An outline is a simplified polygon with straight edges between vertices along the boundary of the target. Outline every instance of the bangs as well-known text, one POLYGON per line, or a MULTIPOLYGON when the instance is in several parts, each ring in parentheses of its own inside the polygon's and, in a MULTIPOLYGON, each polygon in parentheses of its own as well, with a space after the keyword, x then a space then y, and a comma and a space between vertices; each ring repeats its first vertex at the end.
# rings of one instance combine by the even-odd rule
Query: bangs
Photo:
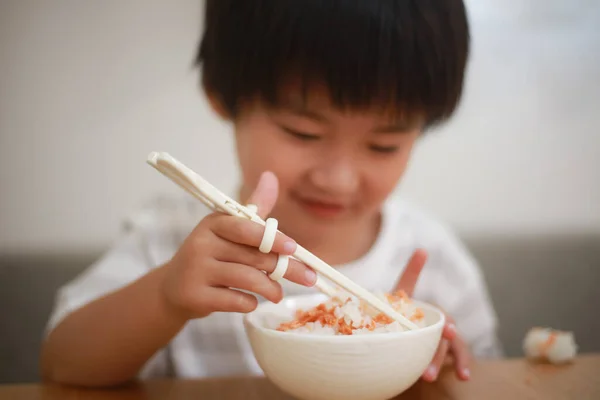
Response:
POLYGON ((259 98, 274 106, 280 105, 283 89, 294 85, 304 98, 315 87, 325 87, 333 106, 342 110, 377 108, 389 109, 404 115, 423 115, 428 126, 444 120, 453 113, 461 97, 464 71, 468 52, 468 30, 464 7, 461 1, 417 0, 413 1, 355 0, 320 1, 316 0, 207 0, 205 32, 196 61, 202 67, 204 87, 219 97, 225 107, 232 115, 236 115, 242 102, 259 98))

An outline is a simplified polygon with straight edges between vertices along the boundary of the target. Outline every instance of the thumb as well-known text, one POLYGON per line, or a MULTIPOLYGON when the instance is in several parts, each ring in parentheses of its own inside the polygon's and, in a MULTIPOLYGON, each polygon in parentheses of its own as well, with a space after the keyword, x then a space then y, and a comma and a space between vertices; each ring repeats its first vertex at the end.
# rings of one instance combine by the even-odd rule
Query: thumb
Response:
POLYGON ((263 219, 270 214, 276 203, 278 195, 278 180, 275 174, 269 171, 267 171, 262 174, 254 191, 248 200, 246 204, 253 204, 257 206, 258 210, 257 214, 263 219))
POLYGON ((412 297, 413 292, 421 272, 427 260, 427 252, 423 249, 417 249, 413 254, 397 283, 394 291, 403 290, 410 297, 412 297))

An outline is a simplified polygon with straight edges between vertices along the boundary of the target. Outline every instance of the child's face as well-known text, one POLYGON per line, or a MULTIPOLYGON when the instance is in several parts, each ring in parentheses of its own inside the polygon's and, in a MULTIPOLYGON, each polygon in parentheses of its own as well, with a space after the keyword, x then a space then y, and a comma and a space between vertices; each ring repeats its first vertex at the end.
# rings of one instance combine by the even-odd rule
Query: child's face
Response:
POLYGON ((273 109, 259 102, 246 106, 235 121, 237 150, 243 178, 242 196, 248 196, 257 184, 261 173, 267 170, 274 172, 279 181, 279 198, 272 214, 286 231, 298 236, 304 233, 318 236, 337 227, 350 228, 377 216, 383 202, 394 189, 405 170, 415 141, 421 130, 420 124, 408 124, 376 110, 360 112, 343 112, 331 106, 327 96, 314 94, 304 102, 295 102, 291 98, 287 107, 273 109))

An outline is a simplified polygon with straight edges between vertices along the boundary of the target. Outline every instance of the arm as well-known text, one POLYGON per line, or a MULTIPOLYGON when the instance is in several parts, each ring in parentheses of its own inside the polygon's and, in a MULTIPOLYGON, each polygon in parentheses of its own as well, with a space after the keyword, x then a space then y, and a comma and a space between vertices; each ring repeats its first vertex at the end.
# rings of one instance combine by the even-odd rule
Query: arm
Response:
POLYGON ((162 294, 161 284, 165 271, 165 267, 160 267, 128 285, 98 299, 71 313, 51 332, 43 346, 41 359, 42 375, 47 380, 87 386, 108 386, 118 384, 133 379, 141 368, 158 350, 166 345, 186 323, 186 317, 170 309, 162 294))

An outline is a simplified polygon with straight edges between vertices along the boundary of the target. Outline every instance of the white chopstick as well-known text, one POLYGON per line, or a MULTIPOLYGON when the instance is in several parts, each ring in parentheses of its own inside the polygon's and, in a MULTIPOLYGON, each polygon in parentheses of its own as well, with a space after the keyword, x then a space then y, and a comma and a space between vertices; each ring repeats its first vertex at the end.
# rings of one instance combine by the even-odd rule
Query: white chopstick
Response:
MULTIPOLYGON (((162 152, 153 152, 148 157, 148 163, 202 202, 212 210, 227 213, 233 216, 244 217, 264 226, 266 222, 252 210, 238 203, 227 196, 199 175, 166 153, 162 152)), ((291 255, 313 269, 317 272, 371 306, 409 329, 417 329, 418 326, 379 298, 363 288, 298 244, 296 251, 291 255)), ((319 277, 315 286, 322 292, 331 297, 335 296, 336 290, 319 277)))

